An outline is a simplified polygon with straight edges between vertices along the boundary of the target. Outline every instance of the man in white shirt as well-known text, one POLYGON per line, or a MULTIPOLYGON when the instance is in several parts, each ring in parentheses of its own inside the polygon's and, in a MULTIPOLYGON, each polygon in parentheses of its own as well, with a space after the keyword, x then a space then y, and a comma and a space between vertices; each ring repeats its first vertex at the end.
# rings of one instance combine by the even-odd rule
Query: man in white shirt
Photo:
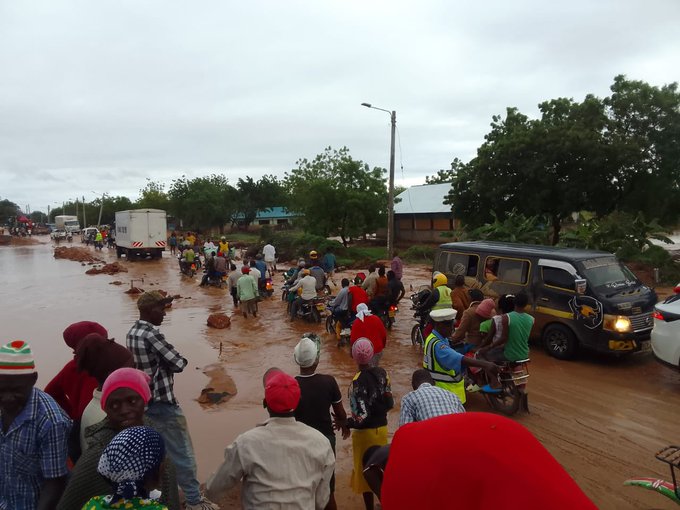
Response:
POLYGON ((291 323, 296 317, 297 311, 304 301, 308 301, 317 297, 317 291, 316 287, 317 283, 317 279, 310 275, 310 269, 305 269, 300 272, 304 275, 298 282, 289 289, 289 292, 296 292, 300 287, 302 290, 302 294, 293 301, 291 308, 291 323))
POLYGON ((263 252, 264 260, 267 266, 270 276, 273 276, 276 270, 276 251, 274 246, 270 242, 263 247, 263 252))
POLYGON ((280 371, 268 371, 265 381, 265 402, 270 418, 265 423, 242 434, 226 449, 224 462, 207 482, 208 493, 215 498, 242 480, 241 493, 241 502, 244 510, 251 510, 267 508, 281 508, 307 510, 312 509, 321 510, 325 508, 330 496, 330 479, 334 470, 335 460, 329 441, 322 433, 294 419, 294 412, 300 400, 300 390, 297 380, 280 371))

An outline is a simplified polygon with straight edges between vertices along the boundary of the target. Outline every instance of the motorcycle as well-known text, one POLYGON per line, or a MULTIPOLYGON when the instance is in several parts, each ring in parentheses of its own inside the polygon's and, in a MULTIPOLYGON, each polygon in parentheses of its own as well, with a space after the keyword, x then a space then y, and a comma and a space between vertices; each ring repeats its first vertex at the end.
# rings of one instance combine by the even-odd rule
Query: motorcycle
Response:
POLYGON ((180 270, 182 274, 188 276, 192 278, 196 275, 196 265, 193 261, 190 265, 184 260, 180 258, 179 261, 180 270))
POLYGON ((678 484, 678 478, 676 474, 676 468, 680 468, 680 447, 671 445, 662 449, 655 454, 655 458, 669 465, 671 474, 672 482, 660 479, 643 477, 629 479, 624 482, 624 486, 637 486, 657 492, 679 505, 680 505, 680 487, 678 484))
POLYGON ((412 345, 424 345, 424 341, 423 332, 429 319, 429 309, 423 309, 422 304, 426 302, 431 293, 430 289, 424 289, 411 295, 410 298, 412 303, 411 310, 415 312, 413 316, 417 323, 412 327, 411 336, 412 345))
MULTIPOLYGON (((324 298, 318 297, 310 300, 306 300, 301 303, 297 310, 296 318, 301 318, 309 322, 320 323, 322 317, 326 312, 326 303, 324 298)), ((288 312, 290 316, 292 306, 292 302, 289 302, 288 307, 288 312)))
MULTIPOLYGON (((500 384, 500 388, 494 388, 491 384, 486 371, 477 367, 468 367, 466 373, 468 381, 466 387, 476 386, 479 392, 483 394, 492 409, 509 416, 516 414, 522 406, 524 411, 529 412, 526 388, 529 376, 528 365, 530 359, 525 360, 494 362, 499 367, 498 380, 500 384)), ((460 343, 451 347, 468 357, 475 357, 476 355, 469 351, 472 345, 460 343)))
POLYGON ((331 313, 327 316, 326 323, 326 331, 331 334, 335 335, 338 340, 338 347, 350 344, 351 325, 355 318, 354 314, 351 317, 348 326, 344 329, 339 319, 331 313))
POLYGON ((263 292, 265 296, 270 297, 272 297, 274 291, 273 282, 271 277, 269 277, 265 279, 265 283, 263 292))
POLYGON ((227 275, 225 274, 218 275, 212 274, 207 274, 205 269, 204 271, 203 271, 204 275, 202 280, 200 286, 211 286, 216 287, 220 289, 227 286, 227 275))

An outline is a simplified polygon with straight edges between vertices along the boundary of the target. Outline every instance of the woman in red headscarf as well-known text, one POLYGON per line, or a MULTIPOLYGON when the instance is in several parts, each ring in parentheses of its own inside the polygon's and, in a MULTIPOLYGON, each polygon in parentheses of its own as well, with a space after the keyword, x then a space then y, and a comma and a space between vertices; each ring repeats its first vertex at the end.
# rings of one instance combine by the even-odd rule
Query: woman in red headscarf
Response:
POLYGON ((83 371, 79 371, 75 359, 75 353, 80 343, 88 334, 95 333, 107 338, 108 334, 107 330, 97 322, 83 321, 69 325, 63 332, 63 337, 67 346, 73 350, 74 356, 47 385, 44 390, 55 400, 74 422, 69 441, 69 458, 75 463, 80 456, 80 448, 79 423, 84 410, 92 399, 93 393, 99 384, 96 378, 83 371))

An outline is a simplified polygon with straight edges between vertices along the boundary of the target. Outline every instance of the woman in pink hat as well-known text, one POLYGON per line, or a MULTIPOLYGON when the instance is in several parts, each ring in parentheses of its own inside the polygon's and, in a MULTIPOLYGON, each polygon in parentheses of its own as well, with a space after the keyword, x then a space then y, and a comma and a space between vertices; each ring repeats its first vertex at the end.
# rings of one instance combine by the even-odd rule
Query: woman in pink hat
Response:
MULTIPOLYGON (((101 406, 107 418, 87 429, 85 436, 88 446, 72 472, 67 486, 56 510, 70 510, 82 508, 87 501, 96 496, 110 492, 110 485, 98 474, 97 469, 102 452, 119 432, 130 427, 143 426, 145 408, 151 396, 149 385, 150 377, 140 370, 132 368, 120 368, 109 375, 101 389, 101 406)), ((161 477, 161 494, 160 501, 166 505, 169 510, 180 510, 179 496, 174 467, 171 462, 165 462, 161 477)))

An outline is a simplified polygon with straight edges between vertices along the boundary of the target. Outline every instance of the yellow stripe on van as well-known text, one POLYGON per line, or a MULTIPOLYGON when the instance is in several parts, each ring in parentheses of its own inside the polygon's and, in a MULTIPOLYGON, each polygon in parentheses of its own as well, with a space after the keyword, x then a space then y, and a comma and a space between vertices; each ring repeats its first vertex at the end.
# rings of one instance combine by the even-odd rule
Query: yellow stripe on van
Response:
POLYGON ((537 313, 541 313, 552 316, 568 319, 573 319, 573 313, 570 311, 565 311, 547 307, 538 306, 534 309, 537 313))

